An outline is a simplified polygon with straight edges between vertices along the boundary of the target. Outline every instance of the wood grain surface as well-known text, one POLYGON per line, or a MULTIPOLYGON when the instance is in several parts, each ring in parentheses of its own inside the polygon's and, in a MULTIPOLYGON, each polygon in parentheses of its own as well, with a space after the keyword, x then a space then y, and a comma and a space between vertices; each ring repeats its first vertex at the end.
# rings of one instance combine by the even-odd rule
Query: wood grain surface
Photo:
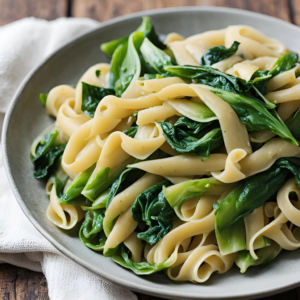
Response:
MULTIPOLYGON (((51 20, 60 17, 89 17, 100 21, 104 21, 122 15, 143 10, 167 7, 194 6, 219 6, 239 8, 262 13, 273 16, 300 26, 300 0, 132 0, 134 1, 126 0, 0 0, 0 26, 22 18, 32 16, 51 20)), ((46 280, 43 274, 6 264, 0 264, 0 300, 49 300, 46 280)), ((262 299, 267 300, 300 300, 300 288, 262 299)), ((139 300, 157 300, 162 299, 155 297, 141 294, 137 294, 139 300)))

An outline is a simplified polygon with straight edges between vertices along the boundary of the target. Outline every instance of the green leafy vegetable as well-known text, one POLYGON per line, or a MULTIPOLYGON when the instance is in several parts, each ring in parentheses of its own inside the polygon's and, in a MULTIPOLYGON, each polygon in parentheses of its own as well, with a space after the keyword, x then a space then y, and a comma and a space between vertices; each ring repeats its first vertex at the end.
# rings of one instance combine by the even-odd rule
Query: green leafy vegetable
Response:
POLYGON ((169 73, 165 72, 161 74, 151 74, 145 73, 144 75, 144 79, 147 80, 156 79, 160 79, 165 77, 169 77, 169 73))
POLYGON ((278 75, 295 67, 298 62, 298 55, 295 53, 289 53, 278 59, 274 67, 271 71, 265 70, 258 70, 253 74, 251 79, 254 84, 254 85, 260 92, 263 95, 267 94, 267 84, 269 80, 278 75))
POLYGON ((50 174, 55 172, 58 167, 64 151, 66 144, 54 145, 54 143, 58 134, 58 130, 53 132, 45 135, 45 137, 38 143, 35 151, 36 155, 32 160, 33 162, 35 171, 33 175, 37 179, 47 178, 50 174))
MULTIPOLYGON (((265 102, 265 107, 268 109, 272 109, 276 108, 277 105, 276 104, 271 102, 265 97, 264 96, 256 86, 254 84, 253 88, 256 92, 259 97, 265 102)), ((256 100, 255 97, 254 100, 256 100)))
POLYGON ((128 47, 128 42, 124 43, 126 44, 122 44, 117 47, 112 57, 111 63, 110 66, 111 66, 110 73, 109 82, 110 80, 110 87, 114 89, 115 85, 117 79, 120 78, 121 68, 122 63, 126 55, 128 47))
POLYGON ((121 192, 127 188, 140 178, 145 174, 145 173, 146 172, 139 169, 130 168, 126 168, 121 174, 118 179, 115 180, 112 185, 109 192, 108 198, 106 203, 106 207, 108 207, 116 194, 121 192))
POLYGON ((133 126, 128 129, 123 132, 128 136, 132 138, 134 138, 136 133, 137 133, 138 129, 138 126, 133 126))
POLYGON ((258 70, 252 75, 251 80, 254 85, 255 88, 263 95, 267 94, 267 86, 266 88, 267 83, 272 77, 268 70, 258 70))
POLYGON ((139 195, 137 197, 131 208, 133 217, 138 223, 138 227, 141 232, 137 235, 138 238, 143 240, 152 245, 158 242, 162 238, 171 230, 173 226, 172 222, 178 218, 174 211, 170 206, 163 194, 162 190, 163 186, 168 186, 172 183, 165 179, 149 188, 139 195))
POLYGON ((210 153, 220 147, 223 143, 223 137, 221 129, 219 128, 214 129, 205 134, 202 138, 199 139, 186 133, 183 129, 177 128, 171 124, 167 122, 159 122, 164 133, 167 143, 176 151, 180 153, 192 153, 190 152, 196 153, 201 156, 205 158, 209 157, 210 153))
POLYGON ((96 70, 95 73, 96 77, 99 77, 101 73, 101 70, 96 70))
POLYGON ((100 102, 105 96, 110 95, 114 95, 114 90, 91 85, 84 82, 82 82, 82 104, 81 108, 83 112, 84 112, 91 117, 94 117, 94 114, 97 107, 100 102))
POLYGON ((88 247, 96 251, 100 251, 103 250, 106 241, 106 237, 103 231, 103 221, 105 214, 105 213, 104 209, 97 209, 99 210, 88 211, 85 215, 85 219, 80 228, 79 235, 80 238, 83 243, 88 247))
POLYGON ((186 117, 180 117, 174 125, 174 126, 179 128, 183 130, 188 134, 192 135, 196 135, 197 134, 205 128, 213 124, 213 122, 204 122, 206 123, 201 122, 197 122, 193 120, 186 117))
POLYGON ((128 42, 128 36, 124 37, 119 39, 113 40, 109 42, 101 44, 100 48, 104 53, 110 57, 112 57, 116 49, 121 45, 121 46, 126 43, 128 42))
POLYGON ((223 73, 217 69, 205 66, 191 66, 185 65, 187 66, 167 66, 163 68, 167 71, 181 77, 193 79, 198 83, 206 85, 234 93, 241 93, 243 94, 249 90, 252 86, 252 82, 236 77, 232 75, 223 73))
POLYGON ((148 17, 143 17, 142 24, 128 37, 114 41, 101 45, 101 49, 107 54, 112 57, 111 63, 110 82, 110 86, 115 89, 117 96, 120 96, 126 89, 135 75, 137 77, 141 75, 141 71, 144 65, 140 63, 142 58, 139 49, 145 37, 147 37, 152 44, 161 49, 165 49, 166 47, 159 39, 155 31, 150 18, 148 17))
POLYGON ((138 52, 142 43, 144 39, 144 34, 141 32, 137 32, 131 34, 129 38, 127 51, 121 66, 120 65, 119 77, 115 77, 116 80, 115 85, 115 91, 117 96, 120 97, 130 84, 133 79, 139 77, 141 72, 141 64, 139 54, 138 52))
POLYGON ((75 178, 72 183, 68 188, 64 195, 60 198, 60 203, 64 203, 66 204, 70 203, 69 201, 78 197, 79 197, 95 168, 96 164, 94 164, 89 168, 81 173, 77 176, 75 178))
POLYGON ((50 149, 50 148, 54 146, 55 141, 58 135, 58 131, 56 130, 54 130, 54 131, 50 133, 45 135, 43 139, 37 144, 35 150, 30 152, 34 152, 35 154, 33 161, 37 160, 41 157, 45 155, 50 149))
POLYGON ((88 203, 86 204, 93 204, 90 206, 81 206, 82 209, 86 211, 99 209, 107 207, 106 206, 106 205, 109 193, 109 189, 107 189, 107 190, 100 194, 98 198, 93 202, 87 199, 86 199, 88 203))
MULTIPOLYGON (((166 45, 161 42, 157 34, 156 33, 150 17, 144 17, 143 16, 141 25, 133 32, 142 32, 144 35, 146 37, 157 47, 161 49, 165 49, 166 45)), ((122 38, 110 41, 111 42, 104 43, 100 45, 101 50, 110 57, 114 54, 115 50, 121 45, 127 44, 129 36, 128 38, 128 36, 122 38)))
POLYGON ((83 195, 90 200, 94 202, 101 193, 102 193, 109 188, 112 184, 120 175, 126 167, 128 163, 127 159, 125 162, 121 164, 112 172, 110 172, 110 168, 108 167, 101 170, 101 171, 94 175, 92 174, 84 188, 82 192, 83 195))
POLYGON ((59 202, 60 197, 63 195, 63 190, 68 179, 68 175, 60 168, 61 169, 58 169, 56 173, 49 178, 49 182, 52 182, 52 188, 55 188, 55 192, 56 200, 59 204, 59 202))
POLYGON ((174 100, 169 102, 169 104, 175 108, 179 113, 185 116, 194 121, 203 123, 210 122, 214 120, 217 120, 217 116, 215 115, 213 111, 204 104, 190 100, 184 99, 176 99, 174 100))
POLYGON ((274 67, 270 72, 270 73, 272 76, 273 77, 278 75, 283 72, 287 71, 295 67, 298 62, 298 55, 295 53, 291 52, 278 59, 274 67))
POLYGON ((143 32, 145 37, 149 39, 154 45, 160 49, 166 49, 166 45, 160 41, 160 40, 157 34, 156 33, 150 17, 143 17, 142 19, 142 23, 136 30, 136 32, 143 32))
POLYGON ((261 130, 268 129, 278 135, 283 139, 297 146, 298 144, 296 140, 291 133, 285 124, 277 114, 275 110, 272 111, 273 114, 270 113, 261 102, 255 100, 240 94, 232 93, 224 90, 213 88, 210 90, 220 97, 225 101, 229 103, 243 123, 244 123, 249 131, 257 131, 261 130))
POLYGON ((130 252, 123 243, 117 250, 115 254, 112 257, 113 260, 120 265, 128 269, 131 269, 135 274, 140 275, 149 275, 160 271, 167 268, 173 264, 176 260, 176 256, 174 254, 166 260, 164 262, 157 264, 152 264, 145 262, 141 262, 139 263, 135 262, 129 258, 129 254, 130 252))
POLYGON ((216 226, 220 231, 223 230, 243 217, 253 212, 253 210, 263 205, 268 200, 277 193, 278 190, 282 187, 290 173, 291 172, 295 177, 299 186, 300 186, 300 158, 294 157, 289 158, 284 158, 277 160, 273 166, 268 170, 245 179, 241 181, 235 189, 224 199, 220 203, 215 213, 216 215, 216 226))
POLYGON ((216 226, 215 231, 215 232, 219 248, 222 255, 226 255, 240 251, 246 249, 246 234, 244 220, 240 218, 237 222, 225 228, 224 230, 220 231, 216 226))
POLYGON ((169 65, 173 65, 171 57, 157 47, 147 38, 145 38, 141 47, 140 46, 140 50, 146 64, 147 71, 151 73, 158 74, 166 73, 165 72, 164 67, 169 65))
POLYGON ((48 94, 45 94, 41 93, 39 97, 42 104, 45 105, 46 105, 48 94))
POLYGON ((295 177, 298 186, 300 187, 300 158, 298 157, 290 157, 286 158, 282 158, 276 161, 275 165, 280 167, 280 168, 289 170, 295 177))
POLYGON ((272 260, 274 260, 281 251, 281 247, 276 243, 273 240, 272 244, 266 247, 257 250, 256 254, 258 257, 257 261, 252 257, 249 251, 239 251, 237 255, 235 261, 240 270, 241 273, 245 273, 249 267, 253 266, 257 266, 264 267, 269 264, 272 260))
POLYGON ((226 48, 222 46, 217 46, 210 49, 205 52, 201 59, 201 66, 210 66, 227 58, 235 54, 238 49, 238 47, 240 43, 236 41, 234 41, 230 48, 226 48))
MULTIPOLYGON (((131 168, 126 168, 120 175, 118 179, 115 180, 111 186, 108 196, 106 204, 107 208, 116 194, 121 192, 131 185, 145 174, 145 171, 139 169, 131 168)), ((152 160, 157 159, 164 158, 167 156, 163 151, 159 150, 157 150, 146 159, 148 160, 152 160)), ((138 160, 134 161, 138 163, 138 160)))
POLYGON ((180 207, 185 202, 193 198, 202 196, 204 194, 209 192, 213 190, 214 192, 218 193, 223 190, 226 186, 230 187, 230 185, 227 185, 213 178, 205 178, 192 180, 187 181, 167 187, 163 187, 163 193, 165 197, 171 206, 172 207, 180 207))
POLYGON ((288 128, 293 136, 299 141, 300 141, 300 109, 298 109, 290 120, 286 121, 285 123, 288 128))

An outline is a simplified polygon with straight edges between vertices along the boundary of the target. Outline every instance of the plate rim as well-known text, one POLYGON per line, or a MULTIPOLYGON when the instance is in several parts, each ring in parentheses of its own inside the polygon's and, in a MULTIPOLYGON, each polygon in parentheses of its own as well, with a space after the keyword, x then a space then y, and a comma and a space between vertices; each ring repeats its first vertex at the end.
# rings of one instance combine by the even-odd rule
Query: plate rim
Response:
POLYGON ((104 22, 100 22, 98 26, 79 35, 75 38, 64 44, 45 58, 27 74, 17 89, 13 97, 5 114, 2 131, 1 145, 3 156, 3 160, 6 174, 14 195, 20 207, 27 218, 40 233, 63 255, 97 275, 118 285, 134 291, 169 299, 252 299, 258 297, 268 296, 294 288, 300 285, 300 279, 290 283, 282 284, 276 288, 272 287, 268 288, 263 291, 251 292, 241 294, 218 296, 219 297, 209 296, 201 297, 201 295, 190 294, 186 291, 180 293, 162 289, 156 289, 148 286, 144 286, 138 283, 122 279, 93 266, 70 251, 54 239, 51 234, 48 234, 34 217, 23 200, 19 192, 9 164, 8 143, 8 137, 7 133, 12 117, 11 117, 19 97, 33 75, 38 72, 41 67, 64 49, 70 47, 84 37, 91 35, 105 27, 137 17, 177 13, 179 9, 185 12, 203 11, 225 13, 231 13, 248 16, 255 16, 256 18, 272 20, 294 29, 298 30, 300 35, 300 28, 296 25, 269 15, 241 9, 218 6, 177 6, 179 7, 160 8, 135 12, 121 16, 113 18, 104 22))

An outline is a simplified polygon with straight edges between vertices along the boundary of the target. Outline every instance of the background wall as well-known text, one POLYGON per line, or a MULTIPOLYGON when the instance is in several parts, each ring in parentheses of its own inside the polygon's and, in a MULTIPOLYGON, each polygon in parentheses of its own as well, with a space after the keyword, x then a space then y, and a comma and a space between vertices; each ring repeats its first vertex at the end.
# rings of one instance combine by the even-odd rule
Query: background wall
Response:
POLYGON ((156 8, 182 6, 224 6, 245 9, 270 15, 300 25, 300 0, 0 0, 0 25, 1 25, 29 16, 33 16, 50 20, 59 17, 69 16, 78 17, 90 17, 100 21, 104 21, 112 18, 118 16, 138 11, 156 8))

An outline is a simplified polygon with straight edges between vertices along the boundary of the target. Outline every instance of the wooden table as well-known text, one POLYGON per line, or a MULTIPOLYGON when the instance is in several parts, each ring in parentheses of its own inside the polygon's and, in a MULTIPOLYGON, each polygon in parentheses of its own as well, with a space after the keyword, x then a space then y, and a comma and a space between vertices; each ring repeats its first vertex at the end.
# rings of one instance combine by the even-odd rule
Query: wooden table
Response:
MULTIPOLYGON (((276 17, 300 26, 300 0, 143 0, 61 0, 0 0, 0 25, 4 24, 29 16, 33 16, 50 20, 59 17, 89 17, 100 21, 104 21, 122 15, 142 10, 165 7, 202 5, 234 7, 262 13, 276 17)), ((42 273, 38 273, 21 268, 6 264, 0 264, 0 300, 44 300, 49 299, 46 279, 42 273)), ((300 299, 300 288, 274 296, 263 299, 277 300, 282 299, 300 299)), ((139 294, 138 295, 139 300, 158 300, 161 298, 139 294)))

